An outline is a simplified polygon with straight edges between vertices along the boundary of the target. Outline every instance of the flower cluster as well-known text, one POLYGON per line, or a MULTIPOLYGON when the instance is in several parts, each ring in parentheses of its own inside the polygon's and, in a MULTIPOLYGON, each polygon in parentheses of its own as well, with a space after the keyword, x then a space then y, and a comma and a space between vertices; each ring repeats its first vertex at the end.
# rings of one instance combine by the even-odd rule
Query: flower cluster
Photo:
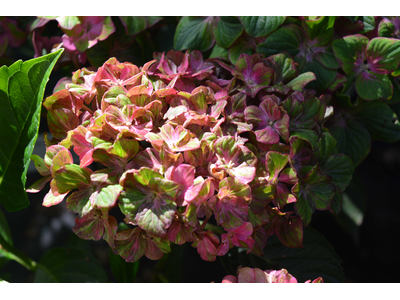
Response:
POLYGON ((45 138, 47 149, 44 159, 33 154, 32 159, 43 178, 33 184, 27 191, 38 192, 50 181, 50 189, 43 201, 44 206, 56 205, 66 198, 67 209, 79 215, 73 230, 82 239, 106 240, 115 253, 131 263, 143 256, 157 260, 170 250, 170 243, 182 244, 190 241, 204 260, 213 261, 234 246, 247 248, 247 252, 262 255, 268 236, 275 234, 287 247, 302 247, 303 227, 310 223, 313 211, 329 209, 337 213, 340 209, 341 193, 351 180, 352 169, 342 167, 352 164, 348 157, 335 153, 336 141, 323 125, 332 112, 324 95, 316 98, 315 91, 303 89, 316 76, 310 72, 298 75, 293 59, 288 54, 278 54, 264 58, 258 54, 250 55, 242 54, 234 66, 213 59, 204 61, 201 52, 155 53, 155 59, 140 67, 111 58, 95 72, 83 68, 75 72, 63 89, 56 87, 57 92, 44 100, 48 123, 53 139, 45 138), (130 225, 128 229, 118 231, 118 221, 109 211, 118 206, 123 215, 125 223, 130 225), (208 228, 209 222, 218 224, 224 232, 219 236, 208 228), (79 157, 79 165, 73 162, 72 149, 79 157))
MULTIPOLYGON (((276 270, 267 270, 263 271, 258 268, 254 268, 244 267, 237 270, 237 276, 230 275, 224 276, 222 283, 298 283, 297 279, 289 273, 286 269, 276 270)), ((323 278, 319 277, 312 281, 308 280, 304 283, 323 283, 323 278)))

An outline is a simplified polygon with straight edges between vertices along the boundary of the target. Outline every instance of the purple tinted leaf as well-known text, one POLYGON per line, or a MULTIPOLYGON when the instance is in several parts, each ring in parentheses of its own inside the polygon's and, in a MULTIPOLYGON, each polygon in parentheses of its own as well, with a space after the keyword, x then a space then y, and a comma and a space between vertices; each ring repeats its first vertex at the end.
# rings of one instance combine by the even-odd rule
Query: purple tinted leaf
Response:
POLYGON ((48 124, 50 131, 54 137, 61 140, 67 137, 68 131, 75 129, 79 124, 79 120, 75 113, 69 109, 62 108, 49 111, 47 115, 48 124))
POLYGON ((81 188, 87 186, 90 182, 90 174, 88 171, 89 169, 79 167, 78 165, 72 164, 63 165, 59 170, 55 172, 55 180, 59 193, 65 193, 69 191, 77 188, 81 188))
POLYGON ((243 90, 246 94, 254 98, 260 89, 269 86, 273 78, 274 74, 273 69, 267 67, 262 63, 258 53, 251 56, 243 53, 236 62, 234 75, 243 81, 244 81, 246 86, 243 90))
POLYGON ((167 179, 179 184, 180 186, 180 190, 177 197, 175 201, 178 206, 182 206, 186 192, 193 184, 195 176, 195 169, 194 167, 190 165, 183 164, 176 167, 172 167, 167 170, 166 175, 165 175, 167 179))
POLYGON ((266 168, 268 172, 269 176, 268 180, 271 181, 276 181, 279 175, 279 174, 284 168, 288 162, 288 155, 273 151, 269 151, 266 156, 265 165, 266 163, 266 168))
POLYGON ((140 228, 139 226, 134 229, 129 229, 117 232, 115 240, 115 248, 114 253, 118 254, 128 262, 134 262, 140 259, 144 254, 146 247, 146 241, 145 237, 146 237, 145 233, 140 228))
POLYGON ((387 100, 392 96, 393 90, 392 84, 386 74, 376 74, 368 71, 364 71, 357 76, 355 84, 355 88, 357 92, 360 97, 366 100, 387 100))
POLYGON ((32 193, 36 193, 42 190, 46 183, 50 181, 53 178, 50 176, 46 176, 48 177, 43 177, 34 182, 33 184, 26 189, 26 192, 32 193))
POLYGON ((289 137, 289 133, 288 129, 289 125, 289 119, 287 115, 270 97, 266 97, 260 105, 260 107, 252 106, 248 106, 245 110, 245 117, 247 122, 253 124, 253 129, 259 142, 267 144, 274 144, 279 142, 279 134, 287 141, 289 137))
POLYGON ((288 217, 280 218, 280 221, 276 227, 275 232, 280 241, 287 247, 294 248, 303 247, 303 227, 301 219, 295 216, 290 216, 288 217))
POLYGON ((248 267, 245 267, 238 270, 238 282, 241 283, 268 283, 270 282, 268 274, 260 269, 256 268, 253 269, 248 267))
POLYGON ((228 177, 221 181, 219 185, 219 190, 214 208, 214 212, 218 225, 222 225, 226 229, 233 229, 241 226, 245 222, 247 221, 248 206, 248 202, 251 196, 251 192, 250 187, 246 184, 241 183, 237 178, 228 177))
POLYGON ((332 41, 332 48, 335 56, 342 68, 346 74, 350 74, 356 72, 364 62, 366 58, 365 52, 369 39, 361 34, 356 34, 332 41))
POLYGON ((215 234, 210 231, 205 231, 201 232, 197 232, 196 235, 197 237, 193 243, 192 242, 192 247, 195 247, 203 260, 212 262, 216 260, 218 245, 219 247, 219 238, 215 234))
POLYGON ((37 155, 31 155, 31 159, 34 163, 35 167, 40 174, 40 175, 44 176, 48 176, 50 175, 50 171, 48 166, 46 164, 44 160, 45 159, 43 159, 37 155))
POLYGON ((175 128, 171 124, 166 124, 161 127, 159 135, 167 144, 170 150, 174 152, 187 151, 197 149, 200 147, 200 141, 189 131, 185 129, 180 125, 175 128))
POLYGON ((397 69, 400 63, 400 40, 390 38, 378 37, 371 40, 368 44, 366 50, 366 55, 371 71, 380 74, 387 74, 392 72, 397 69))
POLYGON ((321 210, 329 209, 333 201, 333 198, 335 194, 335 187, 331 182, 332 180, 330 176, 322 175, 317 164, 306 176, 304 180, 299 179, 299 181, 292 189, 292 193, 297 198, 297 202, 295 204, 295 211, 302 219, 304 226, 307 226, 311 220, 311 216, 315 208, 321 210))
POLYGON ((194 229, 194 227, 190 225, 186 222, 183 219, 183 218, 177 215, 174 221, 168 229, 168 239, 172 242, 176 244, 181 245, 187 242, 189 242, 193 241, 192 233, 194 229))
POLYGON ((53 194, 52 190, 51 188, 44 198, 43 201, 42 205, 46 207, 49 207, 61 203, 67 194, 68 193, 60 194, 56 194, 58 195, 53 194))
POLYGON ((308 83, 317 79, 314 73, 310 72, 306 72, 304 73, 303 73, 298 76, 291 81, 286 84, 286 86, 290 87, 294 90, 303 90, 308 83))

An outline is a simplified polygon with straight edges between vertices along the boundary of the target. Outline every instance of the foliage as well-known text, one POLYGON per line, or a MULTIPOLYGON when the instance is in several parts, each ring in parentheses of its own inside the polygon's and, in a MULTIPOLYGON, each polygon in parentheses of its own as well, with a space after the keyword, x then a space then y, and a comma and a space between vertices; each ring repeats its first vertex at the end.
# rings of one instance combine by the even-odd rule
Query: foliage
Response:
MULTIPOLYGON (((0 200, 7 210, 18 210, 29 205, 24 189, 29 157, 42 177, 25 191, 37 194, 49 184, 50 188, 43 200, 43 206, 50 207, 65 201, 68 211, 78 214, 73 231, 81 240, 106 240, 110 248, 110 264, 115 277, 120 282, 134 282, 139 267, 138 260, 144 256, 151 260, 165 259, 176 245, 191 243, 203 260, 214 261, 220 256, 230 274, 222 282, 297 282, 297 278, 304 282, 343 282, 344 278, 339 259, 322 236, 308 227, 316 210, 328 210, 338 216, 345 198, 344 213, 351 215, 351 200, 345 192, 356 167, 368 155, 372 139, 392 142, 400 140, 400 124, 390 105, 400 103, 399 17, 285 17, 281 16, 203 17, 56 17, 0 18, 0 57, 13 60, 9 46, 18 48, 28 36, 34 47, 35 59, 1 67, 0 72, 4 82, 0 98, 10 109, 2 111, 0 120, 5 131, 0 136, 7 142, 0 168, 0 200), (51 137, 45 136, 46 152, 44 158, 31 154, 37 138, 41 106, 46 82, 54 65, 74 75, 61 78, 43 103, 51 137), (162 31, 174 32, 167 44, 161 39, 162 31), (177 51, 166 49, 157 50, 157 44, 169 45, 177 51), (6 194, 12 182, 15 194, 6 194)), ((37 264, 14 250, 6 222, 0 221, 0 259, 14 259, 36 273, 34 282, 104 282, 106 277, 98 262, 85 250, 72 248, 50 250, 37 264)))

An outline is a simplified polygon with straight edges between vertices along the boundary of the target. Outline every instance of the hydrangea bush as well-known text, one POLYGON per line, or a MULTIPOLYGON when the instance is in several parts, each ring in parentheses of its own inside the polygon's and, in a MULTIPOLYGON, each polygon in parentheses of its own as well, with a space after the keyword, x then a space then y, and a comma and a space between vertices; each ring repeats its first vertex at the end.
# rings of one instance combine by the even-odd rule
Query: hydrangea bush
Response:
POLYGON ((197 51, 183 53, 171 51, 154 55, 156 59, 140 67, 111 58, 95 72, 82 69, 75 72, 69 84, 44 100, 52 140, 46 139, 47 148, 45 157, 32 156, 36 167, 43 177, 29 188, 27 192, 39 192, 50 180, 50 189, 43 201, 44 206, 55 205, 66 199, 67 208, 78 215, 73 231, 83 239, 105 239, 113 250, 130 263, 144 256, 157 260, 170 250, 170 243, 181 244, 191 242, 203 260, 213 261, 234 246, 247 248, 247 253, 262 254, 269 236, 275 234, 286 247, 303 247, 303 226, 309 225, 314 209, 339 211, 341 193, 350 181, 353 169, 351 160, 346 155, 333 153, 336 142, 324 125, 332 111, 323 97, 317 98, 314 91, 303 88, 316 77, 311 73, 298 74, 293 60, 286 55, 275 55, 264 58, 257 54, 252 55, 242 54, 234 67, 215 59, 203 61, 201 53, 197 51), (118 222, 109 212, 118 207, 125 217, 123 221, 133 227, 117 232, 118 222), (224 229, 220 237, 206 227, 211 219, 224 229), (79 164, 73 164, 72 150, 79 156, 79 164), (310 137, 311 143, 301 137, 310 137))
MULTIPOLYGON (((400 112, 400 54, 399 17, 184 17, 175 20, 174 50, 154 53, 153 60, 135 65, 137 51, 149 55, 156 44, 148 31, 167 26, 162 17, 39 17, 29 21, 24 30, 20 18, 0 17, 0 56, 12 53, 6 46, 19 47, 29 35, 37 59, 0 68, 4 84, 0 85, 0 100, 7 105, 0 115, 3 124, 9 123, 9 132, 4 131, 0 137, 7 145, 5 151, 16 148, 17 154, 6 152, 11 160, 0 158, 0 202, 9 210, 17 210, 29 205, 24 190, 27 168, 31 158, 42 178, 25 190, 30 193, 48 190, 42 206, 50 207, 65 201, 67 209, 77 215, 73 230, 78 237, 87 240, 105 240, 113 253, 132 263, 145 256, 151 260, 159 260, 177 245, 190 244, 204 261, 214 262, 218 257, 229 264, 238 252, 249 260, 231 263, 232 269, 222 282, 296 282, 300 272, 315 282, 341 281, 342 269, 314 275, 305 264, 295 270, 277 263, 282 257, 290 261, 291 254, 304 261, 314 254, 335 266, 340 264, 328 242, 308 227, 316 210, 328 210, 336 216, 341 211, 344 192, 351 180, 356 166, 367 156, 372 138, 392 143, 400 139, 400 125, 394 111, 400 112), (45 156, 31 155, 36 140, 44 89, 53 66, 74 71, 72 76, 61 78, 43 104, 51 136, 44 133, 46 148, 45 156), (309 246, 307 256, 292 251, 309 246), (6 192, 7 184, 15 186, 13 195, 6 192), (9 117, 15 111, 19 112, 18 121, 9 117), (56 34, 47 34, 52 25, 56 34), (267 268, 257 258, 267 260, 267 268)), ((0 223, 0 259, 4 253, 16 253, 4 235, 4 224, 0 223)), ((34 271, 36 263, 25 257, 21 263, 34 271)), ((42 272, 37 282, 51 280, 42 272)), ((39 265, 50 261, 50 254, 39 265)))

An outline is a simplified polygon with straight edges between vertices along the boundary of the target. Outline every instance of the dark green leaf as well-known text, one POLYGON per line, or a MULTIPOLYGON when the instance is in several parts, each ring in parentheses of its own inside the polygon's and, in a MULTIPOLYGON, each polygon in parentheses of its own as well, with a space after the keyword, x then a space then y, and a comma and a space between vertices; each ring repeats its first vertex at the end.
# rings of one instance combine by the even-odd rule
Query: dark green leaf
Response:
POLYGON ((383 19, 379 24, 378 31, 378 35, 381 37, 387 37, 389 38, 394 37, 396 28, 395 27, 393 23, 389 20, 387 20, 383 19))
POLYGON ((235 65, 241 54, 244 53, 251 55, 255 53, 254 40, 247 36, 245 37, 239 37, 232 46, 228 49, 228 53, 229 59, 233 65, 235 65))
POLYGON ((188 49, 192 50, 205 51, 211 48, 214 42, 212 35, 212 31, 211 24, 214 17, 196 17, 184 16, 180 21, 177 27, 174 38, 174 48, 179 51, 183 50, 188 49))
POLYGON ((257 52, 265 55, 266 57, 272 55, 287 51, 290 55, 295 56, 299 53, 300 44, 304 42, 305 36, 304 30, 300 27, 294 24, 291 24, 286 26, 282 27, 275 31, 262 43, 257 46, 257 52))
POLYGON ((118 17, 120 18, 126 29, 126 33, 129 35, 134 35, 145 29, 146 29, 146 17, 140 16, 122 16, 118 17))
POLYGON ((107 276, 104 270, 102 269, 101 264, 91 253, 79 249, 69 248, 55 248, 45 253, 45 254, 41 259, 38 265, 34 280, 35 283, 91 283, 106 282, 107 276))
POLYGON ((352 35, 332 41, 332 48, 336 58, 341 65, 342 68, 346 74, 350 74, 354 71, 354 67, 357 59, 365 59, 365 50, 369 41, 367 37, 357 34, 359 35, 352 35))
POLYGON ((399 103, 400 101, 400 77, 394 77, 390 75, 388 75, 389 78, 392 84, 393 90, 393 94, 389 101, 387 101, 388 104, 392 104, 399 103))
POLYGON ((271 67, 275 72, 276 76, 275 83, 279 83, 281 82, 285 83, 295 78, 296 76, 296 67, 294 61, 291 57, 285 53, 278 53, 280 54, 273 55, 264 60, 268 67, 271 67))
POLYGON ((393 72, 398 68, 400 61, 400 40, 391 38, 378 37, 371 40, 368 44, 366 49, 366 53, 368 60, 368 62, 372 65, 371 68, 373 67, 381 72, 386 71, 385 73, 393 72))
POLYGON ((283 16, 243 16, 239 17, 244 26, 245 30, 250 36, 255 37, 259 37, 267 35, 278 28, 285 20, 287 18, 283 16))
POLYGON ((369 132, 365 127, 365 126, 355 119, 352 115, 342 112, 344 113, 338 113, 332 121, 331 125, 328 127, 331 133, 337 141, 337 148, 339 153, 343 153, 349 156, 353 161, 354 166, 357 166, 368 154, 370 150, 371 136, 369 132))
POLYGON ((333 25, 334 27, 335 18, 337 17, 331 16, 324 16, 314 20, 306 21, 306 27, 311 41, 315 39, 318 40, 317 46, 323 46, 330 42, 333 36, 334 32, 333 25))
POLYGON ((310 82, 307 86, 307 88, 319 90, 323 90, 327 88, 333 83, 336 78, 336 74, 337 74, 336 70, 329 69, 325 67, 317 61, 316 60, 312 60, 310 61, 305 63, 305 64, 301 71, 304 73, 306 72, 310 72, 314 73, 316 77, 316 81, 314 81, 310 82))
POLYGON ((121 256, 117 255, 115 255, 112 251, 110 247, 109 250, 109 259, 112 272, 114 276, 117 281, 117 283, 131 283, 135 282, 135 280, 138 270, 139 270, 140 260, 137 261, 133 263, 129 263, 124 260, 121 256))
POLYGON ((332 183, 335 185, 343 192, 350 182, 354 171, 353 161, 347 156, 342 154, 338 154, 336 155, 331 155, 327 161, 321 166, 321 170, 324 175, 332 176, 332 183))
POLYGON ((387 104, 379 101, 368 102, 366 101, 361 104, 360 110, 355 114, 361 122, 368 130, 371 135, 372 139, 377 140, 388 142, 394 142, 400 140, 400 125, 394 113, 387 104))
POLYGON ((234 42, 243 32, 243 27, 237 17, 220 17, 219 21, 217 22, 216 27, 213 32, 214 32, 214 37, 216 41, 221 47, 226 48, 230 47, 234 42))
POLYGON ((364 28, 361 32, 360 30, 360 34, 364 34, 374 29, 375 29, 375 18, 372 16, 364 16, 363 19, 364 28))
MULTIPOLYGON (((319 233, 315 230, 308 227, 304 229, 304 235, 303 242, 304 248, 290 248, 283 246, 279 240, 274 236, 268 239, 267 245, 264 249, 264 254, 263 258, 268 266, 263 266, 264 269, 266 267, 278 270, 285 268, 291 274, 297 278, 298 282, 304 282, 309 279, 313 280, 320 276, 323 278, 324 282, 343 282, 345 280, 340 258, 336 254, 333 248, 327 240, 319 233)), ((252 262, 256 263, 258 257, 251 254, 251 258, 252 262)), ((256 264, 252 267, 258 267, 256 264)))
POLYGON ((355 82, 355 87, 358 95, 362 98, 366 100, 388 100, 392 96, 393 90, 391 83, 386 74, 377 74, 370 72, 366 72, 358 75, 355 82))
POLYGON ((306 85, 310 82, 316 80, 316 77, 314 73, 310 72, 306 72, 301 74, 288 83, 286 85, 294 90, 303 90, 306 85))
POLYGON ((299 182, 292 188, 292 193, 296 196, 297 200, 295 203, 295 211, 300 216, 303 221, 304 226, 306 226, 310 223, 312 214, 315 209, 324 210, 329 209, 333 201, 333 198, 335 194, 335 187, 331 182, 331 178, 321 174, 321 173, 317 164, 306 176, 304 179, 299 178, 299 182))
POLYGON ((228 49, 223 48, 221 47, 217 44, 215 44, 210 55, 210 58, 217 58, 229 62, 228 49))
POLYGON ((336 58, 334 55, 331 47, 326 47, 324 48, 323 48, 316 53, 314 54, 314 58, 318 60, 323 66, 329 69, 336 69, 340 67, 340 65, 336 59, 336 58))
POLYGON ((1 145, 0 156, 0 201, 8 211, 16 211, 24 208, 28 206, 29 202, 25 192, 26 176, 33 148, 37 140, 41 108, 44 92, 50 73, 63 50, 60 50, 53 53, 34 59, 25 62, 19 61, 8 68, 4 66, 0 68, 0 125, 1 129, 0 134, 1 145))

